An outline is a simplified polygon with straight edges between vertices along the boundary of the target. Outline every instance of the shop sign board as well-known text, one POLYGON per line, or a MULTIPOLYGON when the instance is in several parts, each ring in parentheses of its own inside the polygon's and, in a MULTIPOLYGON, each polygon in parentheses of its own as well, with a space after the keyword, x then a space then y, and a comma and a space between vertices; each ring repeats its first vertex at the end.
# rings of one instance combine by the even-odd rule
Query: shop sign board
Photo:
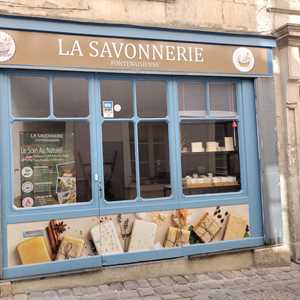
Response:
POLYGON ((127 72, 175 74, 213 74, 247 76, 251 75, 264 76, 270 75, 269 49, 257 47, 242 47, 236 46, 167 41, 151 40, 142 40, 106 37, 58 34, 51 33, 7 30, 1 30, 0 35, 0 67, 9 67, 77 70, 103 72, 127 72))

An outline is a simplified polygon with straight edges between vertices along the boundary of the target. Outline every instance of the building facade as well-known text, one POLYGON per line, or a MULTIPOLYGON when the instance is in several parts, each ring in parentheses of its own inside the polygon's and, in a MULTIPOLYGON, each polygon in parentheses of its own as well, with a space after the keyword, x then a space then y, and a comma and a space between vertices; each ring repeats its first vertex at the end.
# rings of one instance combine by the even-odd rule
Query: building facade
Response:
POLYGON ((282 244, 293 259, 298 260, 300 225, 297 219, 299 196, 298 121, 299 74, 298 19, 300 4, 296 1, 220 1, 149 0, 105 1, 24 1, 1 3, 0 32, 1 99, 1 146, 2 278, 8 279, 139 262, 261 247, 262 253, 277 255, 282 244))

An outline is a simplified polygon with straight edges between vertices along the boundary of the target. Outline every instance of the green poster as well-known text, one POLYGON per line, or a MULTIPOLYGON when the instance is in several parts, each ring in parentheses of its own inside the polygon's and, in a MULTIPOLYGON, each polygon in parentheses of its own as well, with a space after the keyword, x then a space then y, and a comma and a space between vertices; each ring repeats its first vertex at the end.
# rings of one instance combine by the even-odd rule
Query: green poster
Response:
POLYGON ((73 135, 67 135, 63 132, 50 132, 45 133, 37 132, 20 132, 20 149, 21 171, 21 206, 26 207, 59 204, 76 201, 76 174, 74 152, 74 146, 73 135))

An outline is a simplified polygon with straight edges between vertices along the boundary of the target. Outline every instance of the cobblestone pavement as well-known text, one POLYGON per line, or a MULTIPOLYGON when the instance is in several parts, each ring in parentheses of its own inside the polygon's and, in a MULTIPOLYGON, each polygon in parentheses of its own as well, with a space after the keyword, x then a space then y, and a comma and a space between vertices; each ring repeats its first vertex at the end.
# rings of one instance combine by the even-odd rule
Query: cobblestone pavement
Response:
POLYGON ((154 278, 143 279, 135 281, 127 281, 88 287, 67 288, 56 290, 48 290, 41 292, 33 292, 27 295, 23 294, 19 294, 12 297, 0 298, 2 300, 36 300, 40 299, 47 300, 120 300, 124 299, 129 300, 138 300, 142 299, 151 300, 174 300, 172 299, 213 300, 249 300, 276 300, 274 299, 287 300, 300 299, 300 265, 293 264, 289 267, 271 268, 259 268, 243 269, 239 271, 214 272, 189 275, 169 276, 154 278))

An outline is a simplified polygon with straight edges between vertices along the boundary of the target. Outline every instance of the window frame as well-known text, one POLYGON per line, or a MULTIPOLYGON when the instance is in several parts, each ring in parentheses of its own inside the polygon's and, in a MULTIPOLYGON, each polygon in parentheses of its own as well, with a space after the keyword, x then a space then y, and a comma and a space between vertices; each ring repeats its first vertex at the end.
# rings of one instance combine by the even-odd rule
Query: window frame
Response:
MULTIPOLYGON (((246 129, 243 121, 245 116, 243 91, 242 86, 244 80, 232 78, 201 77, 179 76, 127 75, 83 73, 78 73, 42 71, 38 72, 27 71, 23 72, 17 71, 9 71, 6 75, 28 74, 28 76, 49 76, 50 78, 64 76, 68 77, 78 76, 87 78, 89 87, 89 104, 90 112, 89 116, 82 118, 38 118, 14 118, 11 114, 10 100, 5 108, 9 115, 8 122, 8 129, 12 122, 17 120, 38 121, 62 121, 69 120, 88 121, 90 125, 90 130, 92 181, 92 198, 91 202, 48 206, 14 210, 11 200, 8 206, 8 219, 10 223, 41 220, 56 217, 58 209, 61 218, 78 217, 97 215, 108 215, 112 214, 166 210, 171 210, 179 208, 194 208, 209 207, 221 205, 228 205, 249 204, 248 185, 248 168, 245 133, 246 129), (105 201, 104 196, 104 172, 102 164, 103 158, 102 131, 101 127, 104 120, 102 113, 101 101, 100 80, 131 80, 134 89, 133 98, 136 98, 135 87, 135 80, 162 80, 166 82, 167 110, 168 115, 163 118, 141 118, 137 116, 137 108, 134 102, 134 115, 130 118, 109 119, 105 122, 134 121, 135 140, 138 140, 138 122, 160 121, 167 122, 168 126, 170 176, 172 189, 171 195, 163 198, 148 198, 144 199, 138 196, 134 200, 116 201, 105 201), (237 107, 239 125, 238 129, 241 176, 241 191, 235 192, 186 196, 182 193, 181 172, 180 120, 185 118, 180 117, 178 103, 178 82, 187 80, 206 82, 234 83, 236 85, 237 107)), ((139 160, 138 145, 135 145, 136 167, 136 183, 139 187, 139 170, 138 166, 139 160)), ((233 116, 225 117, 207 115, 200 120, 232 120, 233 116)), ((10 158, 10 187, 8 193, 10 199, 12 199, 12 158, 10 158)), ((8 99, 10 99, 10 88, 8 83, 8 99)), ((10 144, 8 152, 13 150, 10 144)), ((10 138, 11 143, 11 133, 9 128, 10 138)), ((192 117, 193 120, 198 118, 192 117)))
POLYGON ((3 109, 4 109, 8 117, 7 120, 9 142, 7 146, 8 154, 10 181, 8 192, 7 219, 9 223, 13 223, 35 221, 39 221, 47 219, 57 218, 58 213, 60 218, 69 218, 90 216, 99 214, 99 203, 97 195, 97 187, 94 183, 95 166, 97 160, 97 156, 92 150, 95 145, 93 138, 93 117, 91 112, 93 111, 93 100, 95 92, 93 86, 93 74, 87 73, 60 72, 42 71, 23 71, 16 70, 6 72, 7 78, 7 96, 8 100, 3 109), (14 180, 13 147, 12 143, 13 129, 12 125, 17 122, 83 122, 88 123, 90 135, 90 151, 91 173, 91 199, 86 202, 63 204, 41 206, 28 208, 16 207, 13 202, 14 196, 14 180), (14 117, 12 111, 11 85, 10 76, 35 77, 48 77, 49 109, 50 113, 48 117, 14 117), (53 82, 54 78, 63 78, 83 78, 87 80, 88 88, 88 95, 89 114, 85 117, 57 117, 54 115, 53 90, 53 82))

